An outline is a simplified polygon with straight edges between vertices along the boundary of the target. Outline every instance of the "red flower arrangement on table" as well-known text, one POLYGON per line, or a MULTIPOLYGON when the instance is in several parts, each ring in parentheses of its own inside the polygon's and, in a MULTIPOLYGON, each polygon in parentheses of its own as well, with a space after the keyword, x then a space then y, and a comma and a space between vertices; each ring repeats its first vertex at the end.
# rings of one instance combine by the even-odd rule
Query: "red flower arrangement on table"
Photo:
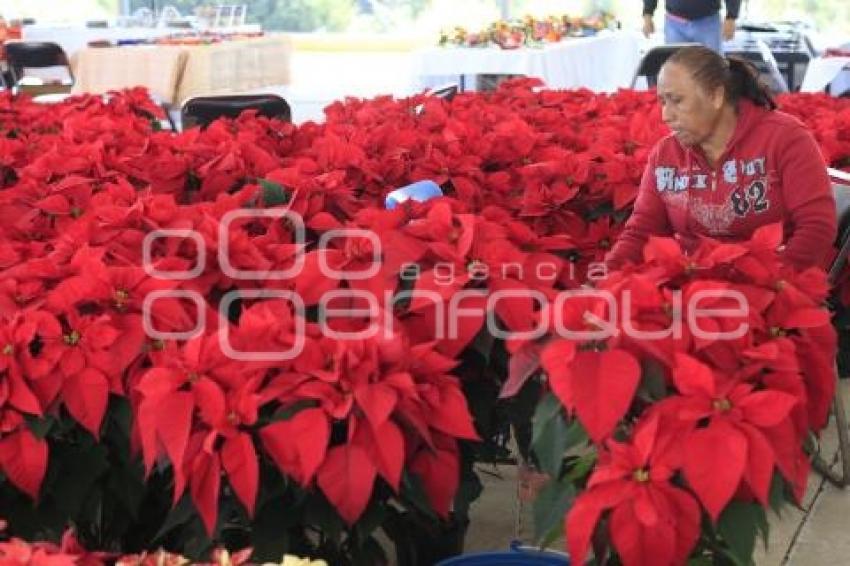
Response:
POLYGON ((602 30, 618 24, 612 14, 604 12, 599 12, 587 17, 572 17, 568 15, 552 16, 541 18, 528 15, 523 18, 509 21, 501 20, 494 22, 477 32, 470 32, 460 25, 448 31, 440 31, 439 46, 487 47, 495 45, 503 49, 515 49, 521 47, 539 47, 545 44, 558 42, 566 38, 593 35, 602 30))
MULTIPOLYGON (((191 500, 208 534, 221 532, 220 501, 236 500, 250 517, 266 503, 264 481, 278 477, 326 498, 347 525, 359 525, 375 501, 393 500, 418 481, 433 512, 447 518, 460 485, 460 442, 477 438, 456 367, 487 319, 488 296, 505 297, 489 305, 506 331, 533 329, 540 312, 529 294, 550 299, 585 282, 587 267, 604 256, 628 211, 648 150, 663 133, 652 93, 533 92, 533 81, 514 81, 491 96, 463 94, 450 105, 440 100, 347 100, 327 107, 327 123, 295 126, 250 116, 179 134, 152 131, 149 120, 159 112, 139 90, 109 98, 79 97, 50 108, 5 96, 0 105, 0 464, 10 484, 35 499, 58 480, 48 472, 68 435, 88 435, 88 443, 111 446, 120 402, 129 409, 128 449, 139 455, 149 482, 168 469, 170 501, 191 500), (362 306, 353 292, 394 298, 377 311, 393 332, 354 340, 330 336, 313 314, 298 314, 284 299, 242 297, 223 318, 218 311, 227 292, 294 291, 310 313, 330 291, 342 291, 342 306, 362 306), (381 205, 387 190, 423 178, 435 179, 454 197, 386 212, 381 205), (234 362, 221 348, 223 332, 238 350, 282 351, 303 338, 303 351, 291 360, 234 362), (230 212, 283 210, 301 217, 310 240, 298 241, 292 223, 254 217, 237 221, 221 233, 221 220, 230 212), (288 269, 303 258, 299 277, 278 281, 241 280, 222 267, 220 251, 225 247, 234 268, 259 272, 288 269), (187 332, 204 312, 207 329, 190 340, 150 340, 143 331, 146 308, 152 325, 163 332, 187 332), (463 319, 453 337, 434 331, 453 298, 475 313, 463 319), (156 230, 192 230, 198 241, 163 236, 150 246, 150 266, 143 257, 145 236, 156 230), (371 233, 376 239, 346 236, 319 250, 315 243, 324 232, 354 228, 371 233), (202 297, 199 305, 173 295, 145 305, 146 296, 175 291, 202 297), (185 281, 150 274, 190 270, 201 263, 200 275, 185 281), (379 269, 364 278, 345 274, 367 271, 379 247, 379 269), (329 277, 323 264, 343 274, 329 277)), ((592 438, 601 462, 571 514, 573 551, 580 553, 597 517, 611 508, 614 546, 628 562, 622 537, 644 537, 649 531, 615 528, 635 512, 643 525, 670 519, 670 505, 682 505, 681 517, 693 519, 701 504, 715 520, 735 492, 745 501, 748 489, 762 503, 775 463, 798 497, 806 470, 798 449, 808 429, 821 427, 830 393, 823 350, 802 348, 816 328, 828 336, 818 304, 826 292, 820 274, 782 274, 787 286, 775 290, 767 280, 781 269, 767 249, 777 234, 766 231, 754 244, 708 248, 693 267, 668 244, 655 242, 645 265, 610 277, 603 289, 649 286, 637 325, 664 319, 664 295, 678 286, 736 288, 758 302, 747 344, 660 343, 549 344, 574 366, 548 366, 551 387, 592 438), (682 465, 680 441, 706 446, 717 434, 733 438, 729 474, 706 479, 704 453, 682 465), (672 502, 654 510, 596 497, 612 482, 634 482, 672 502), (669 397, 635 402, 636 363, 651 359, 660 364, 669 397), (588 392, 570 387, 586 371, 597 376, 588 392), (609 413, 595 413, 592 407, 602 392, 612 400, 609 413), (818 371, 801 390, 800 364, 818 371), (748 362, 747 372, 729 367, 731 356, 748 362), (608 367, 624 370, 614 387, 600 388, 615 377, 608 367)), ((790 97, 782 105, 809 120, 833 164, 841 166, 850 154, 846 106, 822 96, 790 97)), ((361 331, 369 320, 326 321, 338 333, 361 331)), ((681 535, 676 557, 693 541, 692 520, 681 535)), ((523 344, 507 341, 516 358, 523 344)))

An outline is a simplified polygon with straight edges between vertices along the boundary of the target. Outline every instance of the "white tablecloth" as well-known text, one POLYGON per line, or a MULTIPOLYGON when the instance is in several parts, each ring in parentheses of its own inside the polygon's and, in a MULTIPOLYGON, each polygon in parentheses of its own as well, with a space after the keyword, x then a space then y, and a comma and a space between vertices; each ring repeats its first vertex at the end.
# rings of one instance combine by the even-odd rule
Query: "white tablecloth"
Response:
POLYGON ((829 84, 832 95, 839 95, 850 89, 850 57, 826 57, 812 59, 809 63, 801 87, 801 92, 822 92, 829 84))
MULTIPOLYGON (((191 29, 173 28, 119 27, 97 28, 90 28, 79 25, 29 25, 22 28, 22 39, 26 41, 48 41, 58 43, 69 57, 87 46, 90 41, 101 40, 109 41, 114 44, 121 40, 144 40, 157 38, 175 34, 191 32, 191 29)), ((247 33, 260 31, 260 25, 250 25, 237 28, 220 28, 212 31, 224 33, 234 33, 238 32, 247 33)))
POLYGON ((599 92, 611 92, 630 85, 641 57, 642 39, 639 34, 630 32, 603 32, 596 36, 583 38, 571 38, 539 48, 524 48, 512 50, 504 50, 497 47, 479 48, 449 47, 435 47, 417 51, 413 58, 414 71, 422 87, 434 86, 434 77, 444 78, 465 75, 494 74, 514 74, 541 78, 549 88, 563 89, 584 87, 599 92))

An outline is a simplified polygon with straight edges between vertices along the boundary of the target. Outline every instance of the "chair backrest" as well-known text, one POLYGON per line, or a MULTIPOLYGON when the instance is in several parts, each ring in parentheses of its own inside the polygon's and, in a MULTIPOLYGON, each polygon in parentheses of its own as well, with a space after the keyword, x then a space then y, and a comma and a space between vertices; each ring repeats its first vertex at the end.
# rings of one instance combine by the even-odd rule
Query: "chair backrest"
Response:
POLYGON ((838 252, 829 270, 829 280, 834 283, 838 278, 847 262, 850 251, 850 174, 834 169, 828 169, 836 205, 838 227, 836 245, 838 252))
POLYGON ((734 56, 749 61, 754 64, 763 79, 774 94, 789 92, 789 86, 785 78, 780 71, 777 61, 767 44, 762 40, 753 40, 741 46, 734 46, 726 50, 726 56, 734 56))
POLYGON ((443 99, 450 102, 459 92, 459 85, 455 83, 447 83, 447 84, 432 88, 425 94, 443 99))
MULTIPOLYGON (((459 85, 455 83, 446 83, 446 84, 431 88, 425 92, 425 96, 439 98, 448 102, 451 102, 455 96, 460 92, 459 85)), ((413 114, 418 116, 423 114, 425 107, 424 103, 420 103, 414 107, 413 114)))
POLYGON ((182 129, 198 126, 205 128, 215 120, 221 117, 236 118, 243 112, 247 110, 257 110, 259 115, 282 120, 287 122, 291 121, 291 109, 287 101, 278 95, 268 94, 252 94, 250 95, 231 95, 195 97, 186 101, 181 108, 181 115, 182 129))
POLYGON ((73 76, 68 57, 64 51, 58 44, 51 42, 44 42, 17 41, 6 43, 5 48, 8 63, 13 79, 16 83, 24 77, 23 72, 25 68, 41 68, 59 66, 65 67, 73 81, 73 76))
POLYGON ((654 87, 657 82, 657 78, 661 68, 668 58, 676 52, 684 47, 697 46, 697 43, 678 43, 658 46, 652 48, 643 56, 638 66, 631 84, 632 88, 634 88, 639 77, 646 77, 648 87, 654 87))

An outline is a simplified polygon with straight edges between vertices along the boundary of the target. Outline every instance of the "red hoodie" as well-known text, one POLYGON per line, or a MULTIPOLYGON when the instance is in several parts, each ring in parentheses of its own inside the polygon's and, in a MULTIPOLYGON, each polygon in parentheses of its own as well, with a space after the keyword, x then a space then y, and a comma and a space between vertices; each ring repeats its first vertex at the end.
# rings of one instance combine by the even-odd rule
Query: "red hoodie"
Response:
POLYGON ((746 240, 758 226, 783 221, 785 237, 784 258, 799 268, 822 264, 832 247, 836 234, 836 207, 824 160, 813 137, 800 121, 781 112, 764 109, 746 100, 741 100, 736 128, 716 167, 712 170, 700 149, 683 146, 672 134, 658 142, 649 157, 632 215, 618 241, 606 259, 610 268, 617 268, 627 261, 638 262, 642 259, 642 250, 648 236, 677 236, 685 250, 693 249, 700 235, 724 241, 746 240))

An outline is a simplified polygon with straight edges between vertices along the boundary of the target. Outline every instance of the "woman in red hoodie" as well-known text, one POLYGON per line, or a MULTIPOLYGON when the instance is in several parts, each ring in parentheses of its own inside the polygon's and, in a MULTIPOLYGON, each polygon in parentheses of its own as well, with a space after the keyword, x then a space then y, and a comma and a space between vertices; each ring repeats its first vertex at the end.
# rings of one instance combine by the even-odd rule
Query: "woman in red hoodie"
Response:
POLYGON ((724 58, 706 47, 686 47, 671 56, 660 71, 657 89, 663 119, 673 133, 658 142, 649 157, 631 218, 606 261, 610 269, 641 260, 643 247, 649 236, 675 236, 687 251, 703 236, 725 241, 747 240, 758 226, 782 221, 785 235, 784 258, 798 268, 823 264, 836 236, 836 208, 824 160, 812 135, 799 120, 776 110, 776 104, 751 65, 742 61, 724 58))

